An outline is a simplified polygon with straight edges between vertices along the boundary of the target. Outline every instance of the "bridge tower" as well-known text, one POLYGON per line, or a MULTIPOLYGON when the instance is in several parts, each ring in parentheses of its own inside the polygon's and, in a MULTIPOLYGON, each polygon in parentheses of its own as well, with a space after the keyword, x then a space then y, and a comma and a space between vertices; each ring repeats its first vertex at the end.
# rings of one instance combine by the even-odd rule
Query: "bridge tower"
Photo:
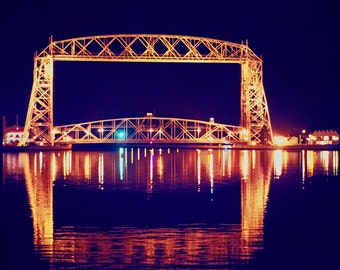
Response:
POLYGON ((240 126, 245 131, 243 137, 249 145, 266 144, 273 144, 273 138, 268 106, 263 85, 263 79, 262 60, 249 48, 248 43, 244 44, 199 37, 168 35, 123 34, 119 35, 94 36, 55 41, 51 38, 48 46, 40 53, 34 56, 34 73, 32 90, 29 103, 25 125, 24 134, 21 145, 27 145, 31 143, 46 145, 55 145, 55 132, 53 120, 53 61, 91 61, 114 62, 160 62, 215 63, 237 63, 241 65, 241 77, 240 126))
POLYGON ((246 53, 245 61, 241 61, 241 88, 240 125, 246 128, 250 135, 250 139, 249 144, 263 144, 267 145, 273 143, 273 138, 271 125, 268 106, 263 85, 263 79, 262 60, 258 59, 254 60, 249 51, 248 42, 247 40, 245 49, 246 53))

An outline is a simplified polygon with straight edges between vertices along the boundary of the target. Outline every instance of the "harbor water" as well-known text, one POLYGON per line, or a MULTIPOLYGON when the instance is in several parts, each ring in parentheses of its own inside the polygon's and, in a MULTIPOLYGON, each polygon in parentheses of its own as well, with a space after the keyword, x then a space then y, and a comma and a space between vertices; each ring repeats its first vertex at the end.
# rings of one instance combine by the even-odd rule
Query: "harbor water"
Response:
POLYGON ((339 151, 293 150, 243 150, 221 149, 120 148, 110 151, 64 151, 0 152, 1 159, 0 218, 1 252, 0 269, 248 269, 340 269, 340 202, 339 151))

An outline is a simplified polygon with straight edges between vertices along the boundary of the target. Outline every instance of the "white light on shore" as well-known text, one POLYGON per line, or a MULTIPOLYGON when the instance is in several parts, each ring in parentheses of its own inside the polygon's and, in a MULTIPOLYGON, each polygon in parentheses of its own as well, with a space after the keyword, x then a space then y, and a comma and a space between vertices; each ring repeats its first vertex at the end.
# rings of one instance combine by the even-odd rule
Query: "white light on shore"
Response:
POLYGON ((287 137, 281 136, 274 136, 274 144, 278 146, 280 146, 287 145, 288 141, 287 137))

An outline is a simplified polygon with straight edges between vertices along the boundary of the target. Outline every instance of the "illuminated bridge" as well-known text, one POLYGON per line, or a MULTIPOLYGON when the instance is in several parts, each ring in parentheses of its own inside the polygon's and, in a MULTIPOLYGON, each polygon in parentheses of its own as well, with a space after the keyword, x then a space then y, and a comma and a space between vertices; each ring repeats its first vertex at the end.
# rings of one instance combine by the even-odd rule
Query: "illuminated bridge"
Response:
POLYGON ((208 122, 202 121, 183 119, 154 117, 151 113, 146 116, 141 118, 127 118, 106 120, 63 126, 56 126, 53 130, 55 144, 66 143, 131 143, 166 143, 189 144, 193 143, 197 144, 202 143, 227 144, 231 144, 236 142, 241 143, 247 141, 247 133, 244 128, 237 126, 231 126, 215 123, 212 119, 208 122))
POLYGON ((40 53, 35 55, 34 61, 33 84, 27 114, 23 138, 21 145, 35 144, 42 145, 50 145, 82 143, 149 143, 153 142, 166 143, 184 143, 235 144, 244 143, 249 145, 266 144, 272 144, 273 138, 268 108, 263 85, 262 59, 255 54, 247 45, 206 38, 186 36, 170 35, 135 34, 124 34, 122 35, 111 35, 86 37, 57 41, 50 40, 49 45, 40 53), (54 68, 54 61, 89 61, 112 62, 166 62, 189 63, 236 63, 241 65, 240 127, 215 123, 212 119, 208 122, 188 119, 157 117, 150 115, 138 118, 126 118, 105 120, 61 126, 54 126, 53 114, 54 68))

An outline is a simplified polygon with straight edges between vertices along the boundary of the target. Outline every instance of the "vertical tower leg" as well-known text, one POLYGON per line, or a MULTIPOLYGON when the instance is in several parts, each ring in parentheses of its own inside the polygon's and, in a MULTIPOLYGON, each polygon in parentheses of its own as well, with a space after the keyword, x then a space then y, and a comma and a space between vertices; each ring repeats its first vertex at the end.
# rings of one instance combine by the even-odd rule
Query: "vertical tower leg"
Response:
POLYGON ((22 145, 27 145, 31 143, 34 143, 38 145, 54 145, 53 126, 53 61, 52 57, 37 57, 36 55, 34 62, 34 76, 32 90, 28 109, 26 119, 23 138, 21 144, 22 145))
POLYGON ((270 121, 268 105, 266 99, 262 79, 262 62, 249 60, 241 64, 241 118, 240 125, 245 127, 248 132, 249 132, 250 138, 248 142, 250 144, 257 145, 255 144, 271 145, 273 141, 272 129, 270 121))

